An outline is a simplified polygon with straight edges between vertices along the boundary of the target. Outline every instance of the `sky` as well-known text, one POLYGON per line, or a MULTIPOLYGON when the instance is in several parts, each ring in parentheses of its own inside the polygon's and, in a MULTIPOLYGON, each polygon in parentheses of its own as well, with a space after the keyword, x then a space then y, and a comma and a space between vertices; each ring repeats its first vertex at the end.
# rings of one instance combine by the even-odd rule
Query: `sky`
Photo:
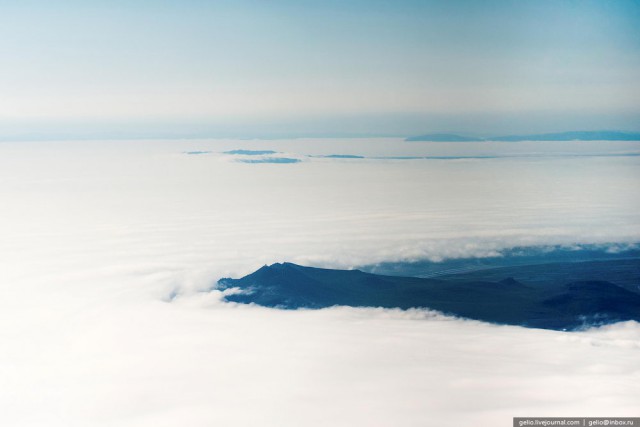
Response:
POLYGON ((402 135, 438 131, 490 134, 603 129, 640 130, 640 5, 633 1, 484 1, 289 1, 69 1, 49 2, 28 0, 19 2, 0 1, 0 139, 25 136, 85 137, 90 136, 256 136, 358 134, 367 135, 402 135))
POLYGON ((214 286, 219 277, 241 277, 266 264, 286 261, 329 268, 347 268, 374 262, 494 255, 500 249, 518 246, 592 243, 619 247, 640 242, 639 143, 489 143, 473 144, 403 143, 398 139, 344 139, 329 140, 29 141, 0 143, 0 380, 0 426, 50 427, 307 426, 432 427, 446 425, 508 426, 514 416, 638 416, 640 323, 629 322, 578 332, 548 331, 462 320, 431 312, 337 307, 325 310, 279 310, 225 303, 214 286), (293 164, 248 164, 221 152, 237 149, 270 149, 303 161, 293 164), (494 158, 438 160, 377 159, 373 156, 455 154, 495 154, 494 158), (331 153, 364 155, 360 160, 304 156, 331 153), (190 156, 187 151, 210 151, 190 156))

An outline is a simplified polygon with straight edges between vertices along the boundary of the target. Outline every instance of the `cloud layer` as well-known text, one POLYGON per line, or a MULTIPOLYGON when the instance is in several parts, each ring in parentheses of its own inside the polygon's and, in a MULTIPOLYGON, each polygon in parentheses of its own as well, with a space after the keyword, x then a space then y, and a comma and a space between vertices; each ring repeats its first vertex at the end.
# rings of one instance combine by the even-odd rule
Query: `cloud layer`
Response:
MULTIPOLYGON (((0 375, 2 379, 0 425, 100 426, 253 425, 419 426, 482 420, 484 425, 508 424, 514 415, 636 415, 639 372, 640 328, 635 322, 574 334, 487 325, 420 312, 339 308, 317 311, 286 312, 221 303, 219 292, 205 292, 219 277, 243 275, 266 263, 282 261, 337 267, 391 260, 487 255, 507 246, 534 244, 621 242, 640 240, 638 157, 569 157, 399 161, 389 160, 308 158, 297 164, 244 164, 220 152, 236 148, 277 150, 285 156, 306 154, 429 155, 448 151, 446 145, 421 144, 408 147, 393 141, 181 141, 0 144, 0 260, 0 338, 0 375), (188 151, 211 151, 205 155, 184 155, 188 151)), ((585 150, 565 142, 561 151, 585 150)), ((518 145, 530 151, 547 145, 518 145)), ((495 153, 504 145, 481 148, 495 153)), ((638 147, 612 145, 614 151, 638 147)), ((459 155, 458 144, 448 150, 459 155)))

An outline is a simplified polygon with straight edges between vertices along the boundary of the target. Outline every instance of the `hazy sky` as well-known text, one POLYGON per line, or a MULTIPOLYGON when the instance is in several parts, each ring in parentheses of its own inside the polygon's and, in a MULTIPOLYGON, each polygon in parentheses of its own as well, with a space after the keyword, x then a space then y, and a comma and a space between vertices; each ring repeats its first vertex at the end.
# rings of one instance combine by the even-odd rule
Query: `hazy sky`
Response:
POLYGON ((31 130, 115 129, 152 129, 181 132, 190 127, 196 132, 217 131, 231 133, 242 127, 252 132, 305 132, 404 133, 451 130, 486 132, 548 131, 597 128, 635 129, 640 115, 640 4, 632 1, 528 1, 439 2, 431 1, 172 1, 0 1, 0 124, 5 136, 31 130))

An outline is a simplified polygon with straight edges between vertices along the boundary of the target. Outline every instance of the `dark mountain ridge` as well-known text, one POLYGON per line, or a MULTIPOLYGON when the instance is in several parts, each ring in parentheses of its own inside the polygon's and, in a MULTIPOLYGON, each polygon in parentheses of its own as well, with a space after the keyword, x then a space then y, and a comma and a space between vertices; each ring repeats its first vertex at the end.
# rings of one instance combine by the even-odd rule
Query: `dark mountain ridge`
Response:
MULTIPOLYGON (((475 272, 436 278, 427 278, 379 275, 355 270, 339 270, 308 267, 287 263, 267 265, 240 279, 223 278, 218 281, 218 289, 238 288, 241 292, 224 296, 227 301, 242 303, 253 303, 264 306, 285 309, 309 308, 316 309, 339 305, 356 307, 413 308, 426 308, 461 317, 494 323, 558 330, 574 330, 589 325, 597 325, 629 320, 640 321, 640 292, 614 284, 617 272, 624 271, 625 277, 640 267, 640 259, 628 260, 600 261, 589 268, 611 270, 611 280, 584 280, 584 275, 578 273, 573 281, 570 270, 552 280, 518 280, 519 267, 524 278, 528 275, 527 266, 505 267, 506 276, 497 269, 482 272, 492 280, 481 277, 475 272), (615 265, 622 262, 622 267, 615 265)), ((580 265, 578 270, 582 271, 588 266, 580 265)))

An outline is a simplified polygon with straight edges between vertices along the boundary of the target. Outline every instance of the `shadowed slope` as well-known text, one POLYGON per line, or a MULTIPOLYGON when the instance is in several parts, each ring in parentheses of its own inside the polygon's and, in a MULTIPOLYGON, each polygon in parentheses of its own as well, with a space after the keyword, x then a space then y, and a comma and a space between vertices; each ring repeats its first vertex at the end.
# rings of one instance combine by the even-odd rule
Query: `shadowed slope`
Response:
MULTIPOLYGON (((386 276, 367 273, 357 270, 337 270, 306 267, 288 263, 266 266, 240 279, 222 278, 218 283, 219 289, 238 288, 243 292, 225 296, 226 300, 241 303, 249 303, 286 309, 309 308, 321 308, 339 305, 359 307, 412 308, 428 308, 463 317, 490 322, 553 329, 576 329, 588 324, 598 324, 629 320, 640 320, 640 295, 608 281, 578 281, 552 285, 526 284, 508 276, 498 280, 466 280, 462 277, 448 276, 446 280, 410 277, 386 276)), ((508 268, 509 273, 517 272, 517 268, 508 268)), ((492 277, 500 275, 495 272, 492 277)))

